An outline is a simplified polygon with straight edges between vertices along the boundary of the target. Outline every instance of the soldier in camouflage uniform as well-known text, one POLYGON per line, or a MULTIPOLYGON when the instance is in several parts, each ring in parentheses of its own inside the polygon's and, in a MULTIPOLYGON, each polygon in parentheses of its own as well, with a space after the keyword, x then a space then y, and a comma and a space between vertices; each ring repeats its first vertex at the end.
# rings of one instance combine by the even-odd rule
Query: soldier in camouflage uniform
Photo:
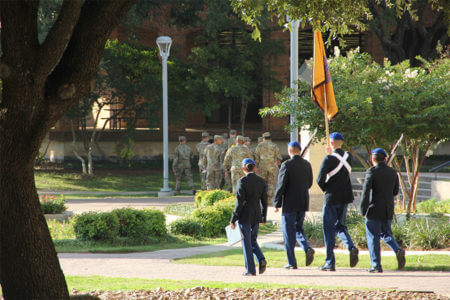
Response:
POLYGON ((192 190, 193 194, 195 194, 195 188, 192 175, 191 168, 191 162, 190 162, 193 157, 193 153, 190 147, 186 143, 186 139, 183 135, 178 138, 180 143, 175 149, 173 164, 173 170, 176 176, 176 193, 180 193, 181 187, 181 182, 183 174, 185 174, 187 178, 188 183, 192 190))
POLYGON ((230 136, 227 142, 227 149, 228 149, 235 145, 236 143, 236 130, 231 129, 230 132, 230 136))
POLYGON ((273 195, 277 177, 278 171, 278 166, 280 165, 282 157, 281 157, 278 146, 271 142, 271 137, 269 132, 265 132, 263 135, 263 141, 256 147, 255 154, 255 161, 257 165, 258 171, 258 175, 263 178, 266 182, 268 186, 268 199, 269 203, 271 203, 273 195))
POLYGON ((226 153, 223 165, 223 168, 228 175, 228 177, 231 171, 231 178, 232 190, 233 194, 236 194, 236 186, 238 179, 244 176, 241 164, 244 158, 249 158, 253 159, 253 155, 249 149, 244 145, 244 137, 239 135, 236 138, 236 142, 237 144, 233 147, 229 148, 226 153))
POLYGON ((259 136, 257 140, 258 146, 261 142, 262 144, 263 139, 262 135, 260 138, 259 136))
POLYGON ((223 141, 221 135, 214 135, 214 143, 207 146, 204 151, 204 156, 202 164, 206 167, 207 174, 206 179, 207 189, 211 190, 220 188, 220 184, 222 177, 222 151, 220 147, 223 141))
POLYGON ((251 141, 250 137, 245 137, 244 140, 245 141, 244 144, 252 153, 254 156, 255 148, 251 146, 251 141))
POLYGON ((198 154, 198 162, 199 172, 201 180, 201 188, 202 190, 206 190, 207 186, 206 185, 206 167, 202 163, 204 159, 204 151, 206 147, 210 144, 209 141, 209 135, 207 132, 203 132, 202 135, 202 141, 196 145, 196 149, 198 154))

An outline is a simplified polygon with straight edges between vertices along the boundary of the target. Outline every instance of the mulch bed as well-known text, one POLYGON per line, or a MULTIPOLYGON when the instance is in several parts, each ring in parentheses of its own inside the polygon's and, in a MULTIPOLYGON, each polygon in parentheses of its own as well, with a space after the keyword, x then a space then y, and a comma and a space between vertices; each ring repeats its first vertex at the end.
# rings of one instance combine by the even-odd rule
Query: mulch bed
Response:
MULTIPOLYGON (((140 290, 127 292, 93 291, 88 294, 94 297, 83 298, 83 299, 126 300, 149 299, 171 300, 174 299, 225 299, 229 300, 234 299, 331 299, 335 300, 344 299, 349 300, 352 299, 368 299, 372 300, 381 299, 389 299, 393 300, 408 299, 448 299, 450 298, 429 292, 391 291, 369 290, 332 290, 300 289, 286 288, 269 290, 263 289, 241 289, 237 288, 233 289, 224 289, 197 287, 192 288, 183 289, 172 291, 159 288, 154 290, 144 291, 140 290)), ((80 295, 86 293, 72 290, 72 295, 80 295)))

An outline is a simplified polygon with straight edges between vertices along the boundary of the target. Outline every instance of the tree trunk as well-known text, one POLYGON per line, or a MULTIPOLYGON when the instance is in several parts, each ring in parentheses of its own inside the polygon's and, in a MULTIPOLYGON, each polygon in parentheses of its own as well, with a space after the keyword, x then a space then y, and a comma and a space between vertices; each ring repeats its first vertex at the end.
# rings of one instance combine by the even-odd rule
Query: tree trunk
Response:
POLYGON ((241 135, 244 135, 245 125, 245 121, 247 110, 248 105, 248 101, 242 100, 241 107, 240 117, 241 127, 241 135))
MULTIPOLYGON (((2 142, 0 146, 0 185, 2 189, 0 196, 0 205, 1 255, 0 259, 1 267, 1 284, 5 299, 69 299, 68 290, 46 222, 41 209, 34 181, 34 160, 46 132, 29 127, 24 118, 10 117, 4 122, 0 134, 2 142)), ((9 97, 19 98, 23 95, 19 90, 9 93, 9 97)))
POLYGON ((72 143, 73 153, 78 160, 80 160, 82 168, 82 174, 85 175, 87 174, 86 164, 84 158, 80 155, 79 154, 76 149, 76 134, 74 129, 73 120, 70 120, 71 129, 72 135, 72 143))
POLYGON ((227 102, 228 110, 228 115, 227 120, 228 126, 228 130, 231 130, 232 116, 232 104, 231 100, 227 102))
POLYGON ((0 186, 2 190, 0 195, 0 279, 4 299, 69 299, 68 288, 44 217, 40 205, 34 180, 34 160, 45 135, 66 112, 74 104, 93 89, 98 65, 102 55, 107 38, 136 1, 130 0, 103 1, 83 0, 64 1, 54 24, 42 43, 38 42, 37 16, 39 1, 0 1, 1 41, 0 76, 2 80, 2 95, 0 105, 0 186))

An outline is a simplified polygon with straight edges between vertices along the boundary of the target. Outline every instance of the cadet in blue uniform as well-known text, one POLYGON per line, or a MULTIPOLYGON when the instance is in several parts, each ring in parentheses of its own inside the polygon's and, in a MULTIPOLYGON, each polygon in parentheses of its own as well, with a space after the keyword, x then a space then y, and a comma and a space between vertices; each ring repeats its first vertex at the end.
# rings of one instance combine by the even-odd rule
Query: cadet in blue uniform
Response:
POLYGON ((335 233, 343 241, 350 253, 350 267, 354 267, 358 262, 358 250, 354 245, 345 225, 348 204, 353 202, 354 198, 350 179, 352 158, 351 154, 342 150, 341 148, 344 142, 344 138, 339 132, 335 132, 330 135, 330 142, 332 153, 326 156, 321 165, 319 174, 316 180, 325 195, 323 210, 323 231, 326 250, 326 259, 325 263, 320 269, 324 271, 335 271, 335 258, 333 250, 335 246, 335 233))
POLYGON ((375 166, 367 170, 364 183, 360 206, 362 215, 366 217, 366 236, 371 262, 371 268, 367 271, 379 273, 383 272, 381 262, 380 237, 396 254, 398 265, 398 269, 402 269, 405 264, 405 252, 400 248, 392 234, 391 226, 394 210, 394 196, 398 195, 399 187, 399 182, 397 172, 385 163, 387 155, 384 149, 379 148, 372 150, 372 160, 375 166))
POLYGON ((244 276, 256 276, 255 264, 253 254, 255 254, 259 262, 259 274, 264 273, 267 264, 264 256, 257 242, 257 235, 260 223, 265 223, 267 212, 267 184, 263 179, 254 173, 256 164, 251 158, 245 158, 242 162, 243 169, 245 176, 239 179, 236 186, 236 205, 230 223, 232 230, 235 226, 234 224, 238 219, 240 228, 244 237, 242 241, 242 245, 246 269, 244 276))
POLYGON ((305 265, 308 266, 313 262, 315 252, 308 243, 304 234, 303 225, 305 213, 309 208, 309 189, 312 185, 313 181, 312 169, 310 163, 300 156, 301 151, 301 147, 299 143, 295 141, 288 144, 288 151, 290 159, 284 162, 281 166, 278 177, 278 181, 274 199, 275 208, 275 212, 278 212, 279 208, 282 207, 282 224, 285 248, 287 255, 288 264, 283 268, 288 269, 297 269, 297 261, 295 255, 295 246, 296 240, 305 252, 305 265))

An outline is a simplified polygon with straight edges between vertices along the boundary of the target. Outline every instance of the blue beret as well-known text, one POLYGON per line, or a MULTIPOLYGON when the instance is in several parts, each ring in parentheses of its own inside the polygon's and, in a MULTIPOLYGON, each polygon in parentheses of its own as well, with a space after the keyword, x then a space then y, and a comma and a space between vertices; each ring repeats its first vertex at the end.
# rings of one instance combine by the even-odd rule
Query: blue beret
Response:
POLYGON ((256 165, 256 164, 253 159, 249 158, 246 158, 242 160, 242 166, 244 166, 248 164, 256 165))
POLYGON ((340 140, 344 141, 344 139, 343 135, 338 132, 334 132, 330 134, 330 139, 336 140, 340 140))
POLYGON ((301 149, 301 145, 298 143, 300 142, 294 141, 290 142, 288 145, 288 147, 292 147, 295 148, 293 147, 300 149, 301 149))
POLYGON ((381 148, 375 148, 377 149, 373 149, 371 152, 371 154, 382 154, 386 156, 387 156, 387 154, 385 150, 381 148))

